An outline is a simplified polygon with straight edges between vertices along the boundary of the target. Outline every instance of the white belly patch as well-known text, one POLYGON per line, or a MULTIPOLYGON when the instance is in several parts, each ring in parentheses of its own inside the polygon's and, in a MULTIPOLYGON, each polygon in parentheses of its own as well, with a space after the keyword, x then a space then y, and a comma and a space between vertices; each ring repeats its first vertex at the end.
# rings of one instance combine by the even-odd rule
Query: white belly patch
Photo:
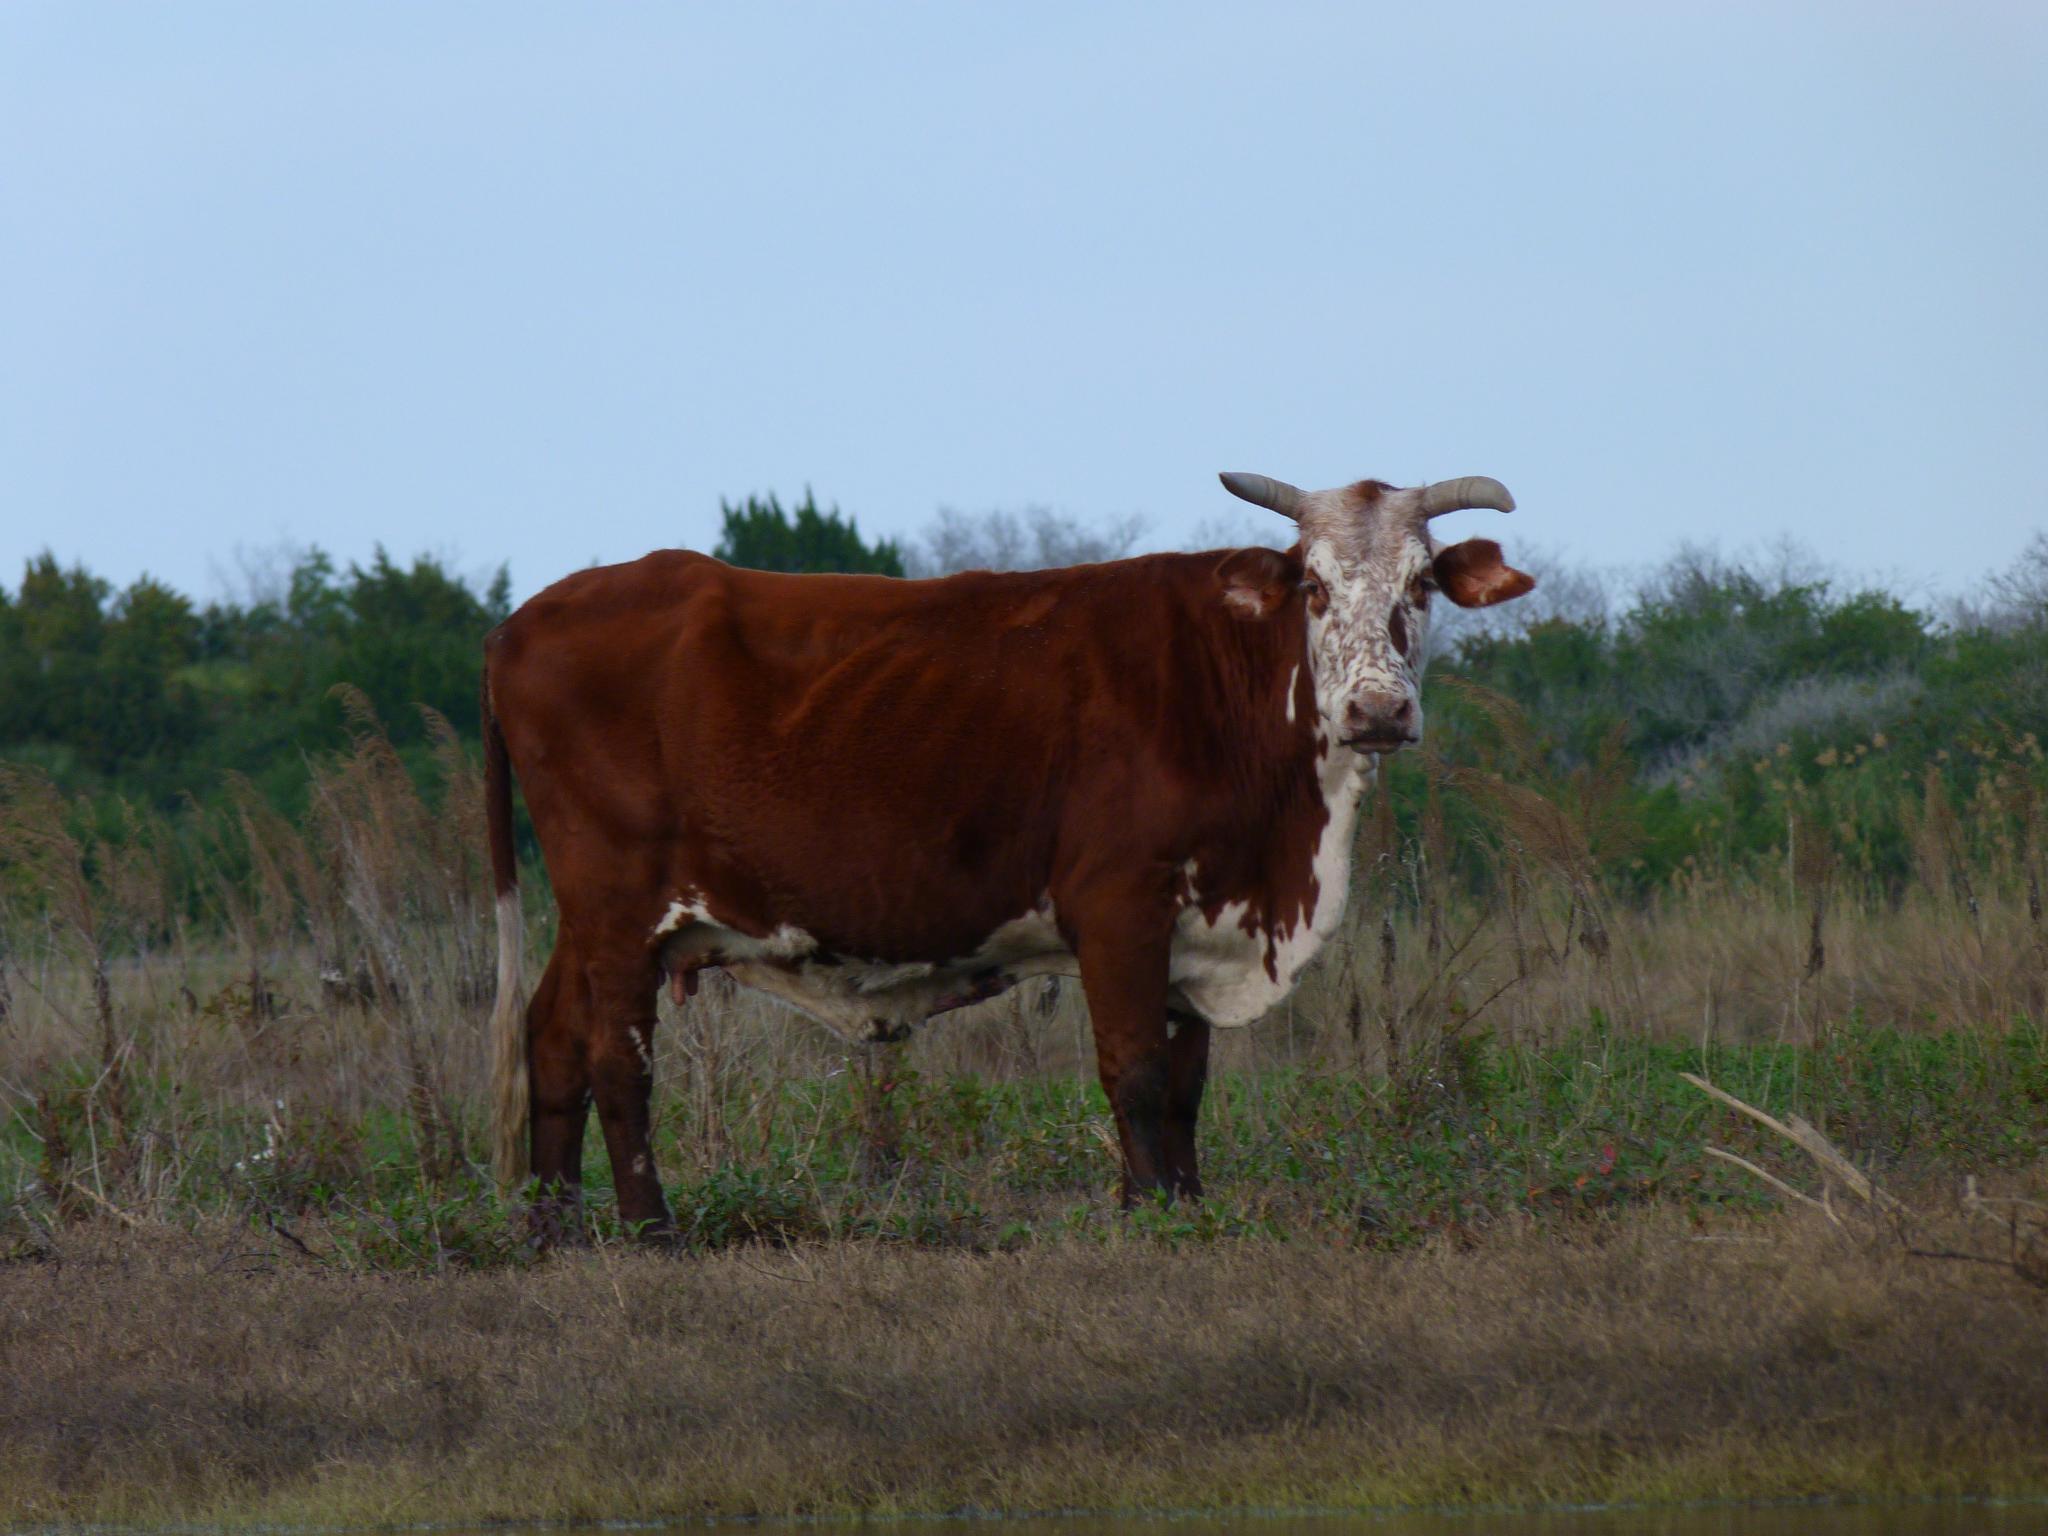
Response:
POLYGON ((828 956, 811 936, 787 924, 760 938, 717 923, 701 900, 678 899, 655 930, 664 964, 672 972, 704 965, 721 965, 737 982, 776 997, 852 1041, 896 1038, 931 1016, 990 998, 1033 976, 1078 976, 1077 963, 1061 938, 1050 901, 998 928, 968 956, 937 962, 893 962, 828 956))

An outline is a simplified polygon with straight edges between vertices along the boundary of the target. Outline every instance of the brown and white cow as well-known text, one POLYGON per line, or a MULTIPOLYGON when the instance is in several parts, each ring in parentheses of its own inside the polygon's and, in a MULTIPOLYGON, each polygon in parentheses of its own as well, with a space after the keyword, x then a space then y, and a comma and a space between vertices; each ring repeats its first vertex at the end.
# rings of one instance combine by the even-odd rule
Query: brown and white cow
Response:
POLYGON ((1101 1079, 1121 1135, 1126 1189, 1200 1194, 1194 1138, 1212 1027, 1250 1024, 1281 999, 1336 926, 1346 898, 1354 816, 1376 757, 1421 739, 1420 672, 1432 593, 1474 607, 1518 597, 1534 584, 1484 538, 1439 547, 1427 527, 1439 512, 1514 504, 1500 483, 1480 476, 1406 490, 1371 481, 1310 494, 1261 476, 1224 475, 1227 489, 1297 521, 1295 547, 1157 555, 1030 574, 971 572, 936 580, 759 573, 679 550, 570 575, 527 602, 487 639, 484 695, 490 841, 498 894, 497 1167, 508 1182, 530 1170, 558 1199, 576 1200, 587 1111, 596 1101, 623 1220, 659 1235, 670 1224, 649 1141, 652 1044, 663 975, 681 997, 705 966, 780 998, 850 1038, 884 1037, 1036 975, 1079 975, 1091 1013, 1101 1079), (559 939, 521 1024, 520 912, 511 829, 512 772, 523 788, 559 908, 559 939))

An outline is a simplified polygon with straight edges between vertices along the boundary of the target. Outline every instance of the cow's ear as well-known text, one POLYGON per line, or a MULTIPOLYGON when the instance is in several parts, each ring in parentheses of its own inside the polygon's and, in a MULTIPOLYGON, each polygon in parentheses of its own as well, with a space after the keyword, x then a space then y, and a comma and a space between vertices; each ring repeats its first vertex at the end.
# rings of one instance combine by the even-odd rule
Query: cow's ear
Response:
POLYGON ((1434 573, 1438 586, 1453 603, 1468 608, 1487 607, 1522 596, 1534 588, 1536 578, 1505 563, 1500 545, 1491 539, 1475 538, 1442 548, 1434 556, 1434 573))
POLYGON ((1215 573, 1226 605, 1234 615, 1249 620, 1268 619, 1284 605, 1299 583, 1299 565, 1286 555, 1272 549, 1255 547, 1234 551, 1219 564, 1215 573))

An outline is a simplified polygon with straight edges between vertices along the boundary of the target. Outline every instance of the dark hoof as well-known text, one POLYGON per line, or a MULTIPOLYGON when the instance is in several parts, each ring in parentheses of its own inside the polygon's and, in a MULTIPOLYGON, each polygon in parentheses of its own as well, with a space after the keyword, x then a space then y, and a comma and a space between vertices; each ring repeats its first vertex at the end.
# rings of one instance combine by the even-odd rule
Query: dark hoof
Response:
POLYGON ((1127 1212, 1139 1207, 1176 1206, 1185 1203, 1191 1206, 1199 1206, 1205 1197, 1200 1183, 1169 1185, 1135 1185, 1126 1178, 1121 1191, 1121 1208, 1127 1212))
POLYGON ((526 1212, 528 1242, 538 1253, 558 1248, 582 1248, 591 1245, 584 1219, 581 1201, 573 1197, 559 1196, 544 1196, 535 1200, 526 1212))
POLYGON ((682 1238, 671 1217, 665 1214, 658 1218, 636 1223, 622 1223, 631 1241, 640 1250, 658 1253, 680 1253, 683 1248, 682 1238))

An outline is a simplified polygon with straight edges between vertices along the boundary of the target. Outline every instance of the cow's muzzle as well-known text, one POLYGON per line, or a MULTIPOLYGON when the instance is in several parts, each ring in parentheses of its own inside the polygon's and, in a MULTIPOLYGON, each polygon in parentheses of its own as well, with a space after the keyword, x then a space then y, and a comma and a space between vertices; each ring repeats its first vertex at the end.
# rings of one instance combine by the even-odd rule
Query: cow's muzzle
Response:
POLYGON ((1419 712, 1412 697, 1404 693, 1374 691, 1357 696, 1347 706, 1340 741, 1354 750, 1387 753, 1417 744, 1421 738, 1419 712))

